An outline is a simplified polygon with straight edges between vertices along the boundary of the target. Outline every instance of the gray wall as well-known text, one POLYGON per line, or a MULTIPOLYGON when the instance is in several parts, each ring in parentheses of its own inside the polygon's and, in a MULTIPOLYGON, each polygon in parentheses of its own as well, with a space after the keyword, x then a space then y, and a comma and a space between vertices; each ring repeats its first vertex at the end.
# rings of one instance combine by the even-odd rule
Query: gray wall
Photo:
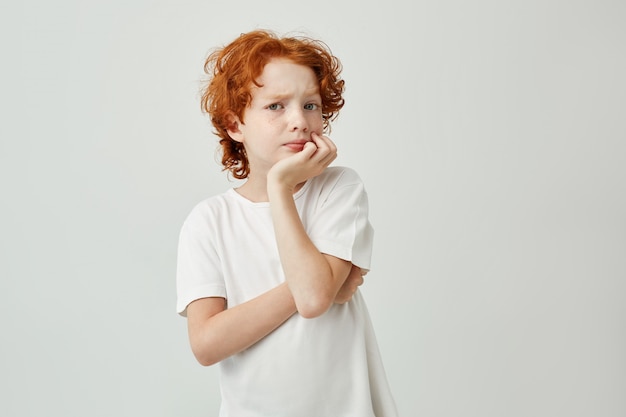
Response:
POLYGON ((203 60, 209 49, 259 26, 283 32, 299 31, 323 39, 343 61, 347 104, 332 132, 341 154, 336 163, 357 168, 367 184, 377 234, 373 268, 364 287, 390 380, 402 416, 626 416, 626 125, 626 3, 618 1, 388 1, 377 3, 242 1, 235 4, 203 1, 35 1, 2 6, 2 109, 0 165, 3 197, 0 276, 0 346, 1 414, 8 416, 215 416, 218 405, 217 369, 197 366, 187 345, 185 321, 175 315, 175 253, 179 226, 195 202, 232 186, 215 161, 215 141, 207 120, 200 112, 197 98, 203 60))

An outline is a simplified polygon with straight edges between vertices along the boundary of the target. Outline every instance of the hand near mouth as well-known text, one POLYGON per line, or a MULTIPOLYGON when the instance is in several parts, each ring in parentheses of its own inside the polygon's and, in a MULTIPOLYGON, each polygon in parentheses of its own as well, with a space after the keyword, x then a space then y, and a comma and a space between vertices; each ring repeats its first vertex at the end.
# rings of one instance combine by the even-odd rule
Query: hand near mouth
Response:
POLYGON ((268 186, 273 185, 285 186, 293 190, 299 184, 322 173, 337 156, 337 148, 330 138, 316 133, 311 133, 311 141, 296 141, 288 143, 287 146, 292 144, 296 147, 301 149, 294 154, 278 162, 272 167, 268 173, 268 186))

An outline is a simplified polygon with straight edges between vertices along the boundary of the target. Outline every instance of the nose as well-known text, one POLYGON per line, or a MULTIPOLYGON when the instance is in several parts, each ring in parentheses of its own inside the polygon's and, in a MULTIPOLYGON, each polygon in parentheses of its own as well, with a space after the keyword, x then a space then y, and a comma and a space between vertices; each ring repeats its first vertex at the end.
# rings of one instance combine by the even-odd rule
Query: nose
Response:
POLYGON ((297 108, 299 109, 293 109, 291 112, 289 121, 290 125, 290 131, 299 131, 306 132, 308 129, 308 125, 307 120, 304 113, 304 109, 297 108))

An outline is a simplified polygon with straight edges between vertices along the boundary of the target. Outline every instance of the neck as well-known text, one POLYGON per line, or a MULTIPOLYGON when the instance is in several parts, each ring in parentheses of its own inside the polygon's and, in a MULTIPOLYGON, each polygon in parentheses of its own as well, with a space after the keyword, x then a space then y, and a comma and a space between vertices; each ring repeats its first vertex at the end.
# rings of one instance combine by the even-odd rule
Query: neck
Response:
POLYGON ((269 201, 267 191, 267 181, 266 177, 258 178, 250 175, 244 184, 236 189, 237 192, 247 199, 253 202, 265 202, 269 201))
MULTIPOLYGON (((255 176, 251 174, 243 185, 237 188, 236 191, 245 198, 253 202, 268 202, 269 198, 267 190, 267 176, 255 176)), ((305 182, 304 182, 297 185, 294 190, 294 193, 301 189, 305 182)))

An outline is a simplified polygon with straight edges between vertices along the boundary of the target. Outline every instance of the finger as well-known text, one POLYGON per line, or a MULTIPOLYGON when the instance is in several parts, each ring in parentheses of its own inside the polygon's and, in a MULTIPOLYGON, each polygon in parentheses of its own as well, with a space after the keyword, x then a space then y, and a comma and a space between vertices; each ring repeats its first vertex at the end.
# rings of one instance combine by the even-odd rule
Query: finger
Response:
POLYGON ((313 132, 312 136, 319 148, 321 146, 328 149, 331 153, 335 153, 337 152, 337 148, 335 144, 328 136, 322 135, 313 132))
POLYGON ((328 137, 327 136, 323 136, 324 139, 328 147, 329 151, 330 159, 328 162, 330 165, 330 161, 331 162, 337 158, 337 147, 335 143, 328 137))
POLYGON ((332 152, 336 153, 337 151, 337 147, 335 143, 327 136, 323 136, 323 138, 325 138, 332 152))
POLYGON ((304 159, 308 159, 312 157, 317 151, 318 148, 314 142, 306 142, 303 148, 299 153, 304 159))
POLYGON ((330 149, 327 142, 318 134, 314 132, 311 135, 311 139, 312 141, 317 147, 319 154, 324 154, 330 149))
POLYGON ((354 279, 360 276, 361 274, 361 269, 357 266, 353 264, 352 263, 351 268, 347 278, 352 279, 354 279))
POLYGON ((337 155, 336 153, 332 153, 321 162, 327 166, 331 164, 337 157, 337 155))
POLYGON ((318 150, 316 156, 320 164, 327 166, 337 157, 337 149, 335 144, 327 136, 323 136, 316 133, 312 133, 312 138, 318 146, 318 150))

